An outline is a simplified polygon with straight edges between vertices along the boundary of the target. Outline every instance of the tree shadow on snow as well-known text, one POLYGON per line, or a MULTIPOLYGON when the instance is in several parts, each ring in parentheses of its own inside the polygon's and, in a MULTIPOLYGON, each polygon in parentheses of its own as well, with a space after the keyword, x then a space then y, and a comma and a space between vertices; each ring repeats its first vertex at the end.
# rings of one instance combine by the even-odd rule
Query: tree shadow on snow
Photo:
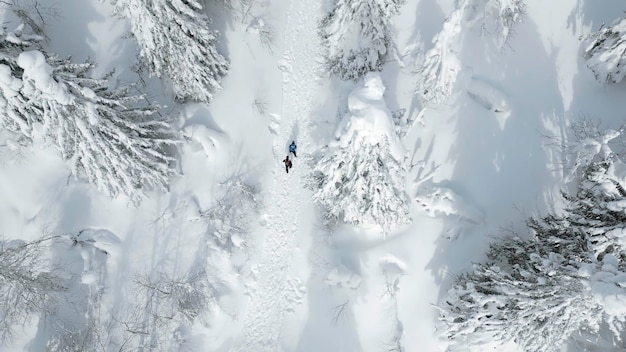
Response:
MULTIPOLYGON (((562 123, 558 118, 563 114, 554 54, 549 56, 540 41, 536 25, 529 18, 516 29, 518 35, 510 42, 514 51, 501 55, 491 48, 484 48, 484 41, 467 36, 463 56, 474 68, 473 76, 489 77, 507 91, 509 112, 496 112, 488 110, 478 104, 463 90, 457 101, 455 133, 457 138, 448 155, 449 162, 454 164, 454 171, 447 184, 485 214, 485 223, 464 233, 454 241, 440 236, 436 241, 435 253, 427 266, 440 288, 439 301, 444 296, 457 274, 472 270, 472 263, 484 260, 488 244, 507 231, 502 228, 508 228, 522 236, 528 233, 524 223, 526 216, 545 211, 549 206, 549 197, 545 196, 546 186, 556 182, 551 170, 543 148, 545 141, 542 134, 547 123, 555 125, 562 123), (488 58, 476 53, 490 53, 488 58)), ((445 226, 455 226, 449 222, 445 226)))
MULTIPOLYGON (((600 128, 611 128, 616 129, 621 127, 624 121, 622 114, 616 112, 626 110, 626 101, 624 97, 626 93, 626 80, 616 84, 602 84, 596 80, 592 71, 586 65, 583 52, 585 43, 581 42, 575 59, 577 63, 577 71, 573 79, 571 89, 573 93, 571 105, 566 112, 568 118, 574 121, 584 117, 596 118, 602 122, 600 128)), ((579 0, 575 8, 568 19, 568 26, 573 36, 585 35, 590 33, 583 32, 583 28, 577 28, 577 20, 582 20, 583 26, 590 26, 592 32, 597 31, 602 23, 609 25, 616 19, 624 17, 623 13, 626 9, 626 4, 606 2, 597 3, 579 0)))
POLYGON ((301 332, 298 346, 296 350, 301 352, 328 351, 363 351, 359 336, 358 323, 355 318, 354 309, 355 304, 364 304, 363 298, 367 296, 370 289, 367 285, 368 281, 361 276, 365 275, 363 265, 367 260, 368 242, 359 240, 364 235, 347 226, 335 229, 331 234, 328 229, 320 228, 312 234, 314 241, 309 253, 309 260, 313 269, 307 284, 308 300, 308 318, 301 332), (359 278, 358 283, 353 279, 359 278))
POLYGON ((430 50, 433 46, 432 40, 442 29, 443 24, 447 17, 443 12, 440 6, 434 1, 424 0, 420 0, 416 10, 415 22, 414 27, 415 29, 411 38, 411 43, 417 43, 422 42, 424 45, 424 50, 430 50))
MULTIPOLYGON (((125 49, 125 41, 113 40, 107 43, 100 40, 102 36, 98 33, 94 33, 93 25, 110 22, 112 26, 118 26, 124 23, 117 20, 112 21, 101 13, 107 9, 101 3, 94 6, 94 2, 79 0, 66 0, 61 2, 57 2, 44 8, 45 30, 50 39, 50 44, 52 51, 62 56, 71 56, 75 62, 81 62, 89 59, 98 60, 100 52, 104 53, 111 58, 120 56, 125 49), (106 44, 110 45, 105 48, 101 47, 106 44)), ((106 68, 108 71, 118 65, 114 65, 106 68)), ((115 28, 111 28, 112 32, 115 33, 115 28)), ((97 68, 101 71, 105 68, 97 68)), ((107 15, 113 16, 113 13, 107 15)))
MULTIPOLYGON (((571 28, 575 33, 583 30, 583 28, 577 28, 578 20, 581 20, 583 27, 590 27, 590 31, 596 31, 604 23, 609 25, 618 18, 624 18, 623 14, 626 9, 626 5, 621 1, 604 1, 600 2, 587 0, 577 0, 576 6, 568 18, 568 28, 571 28)), ((582 33, 583 35, 589 33, 582 33)))

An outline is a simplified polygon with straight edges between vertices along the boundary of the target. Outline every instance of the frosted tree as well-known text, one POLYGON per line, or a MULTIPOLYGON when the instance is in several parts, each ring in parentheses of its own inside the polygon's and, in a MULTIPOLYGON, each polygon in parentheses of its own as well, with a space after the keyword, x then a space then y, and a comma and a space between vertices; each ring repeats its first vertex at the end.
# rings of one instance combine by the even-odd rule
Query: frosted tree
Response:
POLYGON ((110 0, 119 14, 129 19, 131 26, 131 32, 138 45, 140 59, 154 76, 161 78, 165 78, 171 83, 176 99, 180 101, 196 101, 207 102, 211 100, 215 91, 221 89, 219 81, 227 72, 228 64, 226 60, 217 50, 216 46, 218 33, 210 29, 211 20, 202 12, 203 8, 198 0, 110 0))
POLYGON ((476 264, 473 271, 460 277, 449 291, 441 308, 442 334, 454 344, 465 345, 478 345, 490 339, 502 342, 515 341, 526 351, 550 351, 563 344, 573 334, 582 330, 593 333, 608 327, 616 343, 620 343, 626 321, 623 308, 626 301, 626 267, 624 245, 626 234, 626 193, 624 186, 626 167, 611 149, 610 142, 620 135, 620 131, 595 132, 584 124, 577 127, 577 136, 585 138, 571 146, 582 171, 574 194, 562 194, 567 202, 563 215, 548 215, 541 219, 530 219, 528 225, 535 235, 530 239, 509 238, 491 245, 486 264, 476 264))
POLYGON ((611 161, 606 160, 599 162, 594 162, 586 168, 577 193, 573 196, 564 195, 570 202, 568 209, 568 218, 572 225, 586 232, 589 236, 593 251, 600 261, 605 254, 612 254, 620 260, 620 264, 626 264, 626 190, 623 178, 619 177, 615 174, 615 167, 611 161))
POLYGON ((472 0, 468 2, 468 6, 471 11, 468 14, 468 22, 474 26, 479 25, 482 31, 493 38, 498 48, 504 47, 508 42, 513 33, 515 25, 520 24, 526 14, 526 8, 525 1, 521 0, 472 0))
POLYGON ((52 236, 29 242, 20 240, 0 241, 0 343, 5 343, 11 340, 16 331, 24 327, 29 323, 33 313, 40 314, 48 308, 52 300, 57 299, 59 294, 65 290, 64 281, 57 270, 52 270, 49 259, 46 255, 48 244, 56 237, 52 236))
POLYGON ((440 310, 443 336, 449 339, 452 344, 462 346, 476 346, 489 341, 514 341, 525 351, 551 351, 562 344, 573 334, 583 328, 596 331, 602 318, 602 306, 594 298, 588 284, 580 278, 579 269, 586 263, 592 263, 593 259, 587 246, 587 239, 584 233, 571 230, 565 220, 549 216, 540 220, 531 220, 528 225, 535 231, 535 237, 529 241, 513 237, 491 245, 487 256, 489 261, 485 264, 476 264, 473 271, 460 277, 449 291, 440 310))
POLYGON ((403 149, 395 135, 390 113, 383 100, 384 87, 378 74, 369 73, 364 80, 349 96, 350 113, 345 116, 336 133, 337 139, 324 149, 316 164, 313 172, 311 185, 315 192, 313 196, 314 201, 324 208, 326 221, 329 224, 339 221, 362 226, 379 225, 385 234, 395 226, 409 223, 409 203, 405 188, 405 171, 403 149))
POLYGON ((42 114, 29 100, 22 91, 23 83, 19 77, 21 69, 17 63, 17 59, 20 54, 33 46, 43 38, 23 32, 26 27, 22 24, 12 31, 8 31, 7 28, 3 28, 0 37, 0 54, 2 54, 2 60, 0 64, 0 123, 3 128, 19 133, 30 138, 32 126, 31 115, 42 114))
POLYGON ((392 35, 390 25, 390 18, 397 13, 404 0, 336 0, 332 10, 320 23, 320 34, 325 44, 327 52, 327 65, 330 71, 344 80, 357 80, 368 72, 380 71, 387 58, 392 47, 392 35))
POLYGON ((91 62, 74 63, 68 58, 63 59, 38 50, 31 37, 22 35, 23 26, 16 31, 4 33, 0 38, 3 61, 0 67, 0 126, 31 140, 39 136, 48 137, 68 163, 74 175, 86 178, 100 190, 112 196, 126 194, 134 201, 138 201, 145 190, 153 188, 165 190, 173 173, 173 159, 168 149, 177 144, 177 137, 167 122, 156 113, 158 106, 146 103, 143 96, 131 93, 131 86, 109 89, 109 76, 99 79, 90 78, 94 66, 91 62))
POLYGON ((461 62, 459 56, 462 41, 460 37, 463 20, 463 8, 454 11, 445 21, 441 32, 437 34, 433 40, 434 46, 425 55, 424 61, 417 71, 417 86, 416 93, 424 102, 438 104, 442 102, 452 94, 459 73, 461 69, 461 62))
POLYGON ((599 30, 586 37, 586 43, 584 49, 584 57, 587 62, 587 66, 592 70, 597 80, 603 83, 611 82, 614 83, 620 82, 626 74, 626 18, 618 19, 610 26, 602 25, 599 30))
POLYGON ((176 277, 163 273, 146 276, 138 277, 135 283, 133 306, 121 314, 126 318, 131 320, 124 320, 124 338, 131 350, 139 350, 144 349, 160 351, 179 350, 185 350, 186 336, 185 331, 191 328, 196 320, 206 320, 205 313, 217 305, 216 297, 210 282, 204 277, 191 273, 187 275, 176 277))
POLYGON ((464 34, 470 28, 479 26, 482 32, 490 34, 499 50, 507 43, 513 32, 514 26, 522 21, 525 15, 525 3, 521 0, 463 0, 444 22, 442 30, 433 39, 433 47, 425 54, 423 62, 417 70, 417 84, 416 93, 426 103, 439 104, 446 100, 453 92, 460 72, 462 68, 460 54, 464 41, 464 34))

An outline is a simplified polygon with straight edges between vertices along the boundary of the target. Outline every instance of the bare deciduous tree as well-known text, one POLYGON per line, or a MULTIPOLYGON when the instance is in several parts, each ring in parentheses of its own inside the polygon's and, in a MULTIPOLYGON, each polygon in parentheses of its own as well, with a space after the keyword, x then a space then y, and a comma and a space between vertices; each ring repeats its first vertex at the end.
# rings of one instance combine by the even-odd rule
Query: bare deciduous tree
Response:
POLYGON ((22 240, 0 240, 0 342, 4 343, 10 341, 16 331, 26 326, 30 321, 31 313, 40 313, 46 310, 52 300, 57 299, 59 294, 67 289, 59 270, 53 270, 46 255, 51 242, 59 236, 47 236, 34 241, 26 242, 22 240))

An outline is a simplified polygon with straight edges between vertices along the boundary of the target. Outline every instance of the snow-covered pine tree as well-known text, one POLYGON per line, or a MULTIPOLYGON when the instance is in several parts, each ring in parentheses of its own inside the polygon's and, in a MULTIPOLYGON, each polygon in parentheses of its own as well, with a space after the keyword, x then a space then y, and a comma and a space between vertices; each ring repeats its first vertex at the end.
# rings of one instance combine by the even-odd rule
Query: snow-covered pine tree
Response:
POLYGON ((391 30, 390 18, 397 13, 404 0, 336 0, 332 10, 320 23, 320 34, 324 42, 327 53, 326 61, 330 72, 337 74, 342 80, 357 80, 368 72, 380 71, 393 47, 391 30))
POLYGON ((569 202, 567 217, 573 226, 580 229, 588 234, 593 250, 599 261, 604 255, 611 254, 618 258, 621 265, 626 265, 626 192, 624 180, 616 175, 614 164, 609 158, 602 161, 591 163, 585 170, 577 193, 573 196, 563 195, 569 202))
POLYGON ((459 73, 461 69, 461 63, 458 55, 461 47, 461 40, 460 35, 463 22, 463 13, 464 7, 456 10, 448 17, 444 23, 443 28, 435 37, 433 41, 434 46, 425 55, 424 63, 417 69, 417 87, 415 93, 427 104, 431 103, 438 104, 442 102, 452 94, 459 73))
POLYGON ((337 140, 323 150, 313 172, 311 185, 315 192, 312 199, 324 209, 326 222, 330 224, 338 221, 358 225, 379 225, 386 234, 395 226, 409 223, 409 201, 405 189, 405 171, 403 149, 394 133, 394 128, 390 113, 383 100, 384 85, 378 73, 369 73, 364 80, 349 96, 350 113, 345 116, 336 133, 337 140))
POLYGON ((403 167, 401 161, 396 159, 390 152, 389 140, 383 139, 376 142, 357 142, 346 148, 335 146, 325 150, 326 155, 318 161, 314 173, 318 188, 312 199, 325 209, 325 218, 329 224, 338 220, 356 225, 364 225, 379 224, 386 233, 394 226, 408 223, 408 208, 404 188, 403 167))
POLYGON ((100 190, 112 196, 124 193, 137 202, 145 189, 153 188, 165 190, 174 171, 168 148, 177 144, 177 137, 167 122, 155 114, 157 106, 145 103, 142 96, 131 93, 132 86, 109 90, 108 76, 101 79, 91 78, 93 63, 74 63, 70 60, 48 55, 37 46, 22 33, 23 27, 18 27, 19 31, 7 32, 0 36, 2 60, 0 67, 0 125, 31 140, 38 134, 49 137, 64 159, 67 160, 74 175, 85 177, 100 190))
POLYGON ((43 39, 38 36, 30 35, 24 32, 25 27, 22 23, 15 30, 10 31, 3 27, 0 36, 0 53, 2 57, 0 60, 0 127, 11 131, 18 132, 27 137, 31 136, 32 123, 31 121, 32 115, 41 115, 41 111, 38 111, 37 107, 33 105, 21 90, 23 83, 19 77, 21 69, 17 63, 17 59, 20 54, 29 48, 33 47, 37 43, 43 39))
POLYGON ((620 82, 626 75, 626 18, 618 19, 610 26, 602 25, 599 30, 591 34, 585 38, 584 57, 587 62, 587 66, 592 70, 597 80, 603 83, 611 82, 614 83, 620 82))
POLYGON ((458 278, 440 307, 440 320, 442 324, 442 335, 454 345, 463 346, 479 346, 483 343, 497 341, 503 343, 514 340, 524 351, 553 351, 556 346, 560 346, 574 333, 583 328, 596 331, 602 318, 602 307, 593 297, 588 284, 580 278, 579 269, 587 263, 592 263, 594 259, 589 249, 586 234, 571 228, 566 220, 548 216, 542 219, 531 219, 528 224, 536 236, 530 240, 510 237, 491 245, 487 254, 488 260, 486 264, 476 264, 473 271, 458 278))
POLYGON ((138 45, 140 59, 156 77, 165 78, 171 83, 177 101, 194 101, 207 102, 211 100, 215 91, 221 89, 219 81, 227 72, 228 62, 218 51, 216 47, 218 33, 210 29, 211 20, 203 13, 201 3, 195 0, 110 0, 117 12, 130 21, 132 34, 138 45))
POLYGON ((444 22, 442 30, 433 39, 433 47, 425 55, 423 63, 417 70, 417 86, 416 93, 424 102, 437 104, 441 103, 452 94, 461 68, 461 61, 459 55, 463 45, 463 33, 467 32, 467 28, 478 27, 483 31, 491 33, 499 50, 508 42, 514 26, 522 21, 525 14, 525 4, 523 0, 463 0, 444 22))
POLYGON ((455 344, 468 345, 479 344, 486 339, 494 339, 501 342, 514 340, 526 351, 550 351, 564 343, 572 333, 582 330, 593 332, 608 328, 615 341, 620 341, 626 322, 623 310, 626 294, 626 256, 624 241, 626 237, 626 190, 624 186, 626 167, 611 147, 612 143, 622 132, 611 130, 597 132, 586 122, 574 128, 577 142, 570 145, 575 167, 581 169, 575 194, 562 194, 567 203, 562 216, 549 215, 539 219, 529 219, 528 225, 535 235, 532 239, 509 238, 491 245, 486 264, 477 264, 472 272, 461 276, 453 286, 440 309, 443 334, 455 344))

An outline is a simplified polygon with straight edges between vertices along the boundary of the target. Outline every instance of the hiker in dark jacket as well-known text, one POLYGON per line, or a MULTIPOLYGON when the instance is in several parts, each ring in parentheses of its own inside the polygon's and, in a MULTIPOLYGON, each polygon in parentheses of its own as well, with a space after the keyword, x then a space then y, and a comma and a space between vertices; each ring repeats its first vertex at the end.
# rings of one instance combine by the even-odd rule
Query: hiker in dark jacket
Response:
POLYGON ((292 163, 290 159, 289 160, 289 156, 285 156, 287 157, 283 160, 283 163, 285 163, 286 171, 288 173, 290 168, 292 167, 292 163))
POLYGON ((292 153, 293 153, 294 157, 297 157, 296 152, 297 147, 295 143, 295 141, 291 141, 293 142, 289 145, 289 152, 292 153))

